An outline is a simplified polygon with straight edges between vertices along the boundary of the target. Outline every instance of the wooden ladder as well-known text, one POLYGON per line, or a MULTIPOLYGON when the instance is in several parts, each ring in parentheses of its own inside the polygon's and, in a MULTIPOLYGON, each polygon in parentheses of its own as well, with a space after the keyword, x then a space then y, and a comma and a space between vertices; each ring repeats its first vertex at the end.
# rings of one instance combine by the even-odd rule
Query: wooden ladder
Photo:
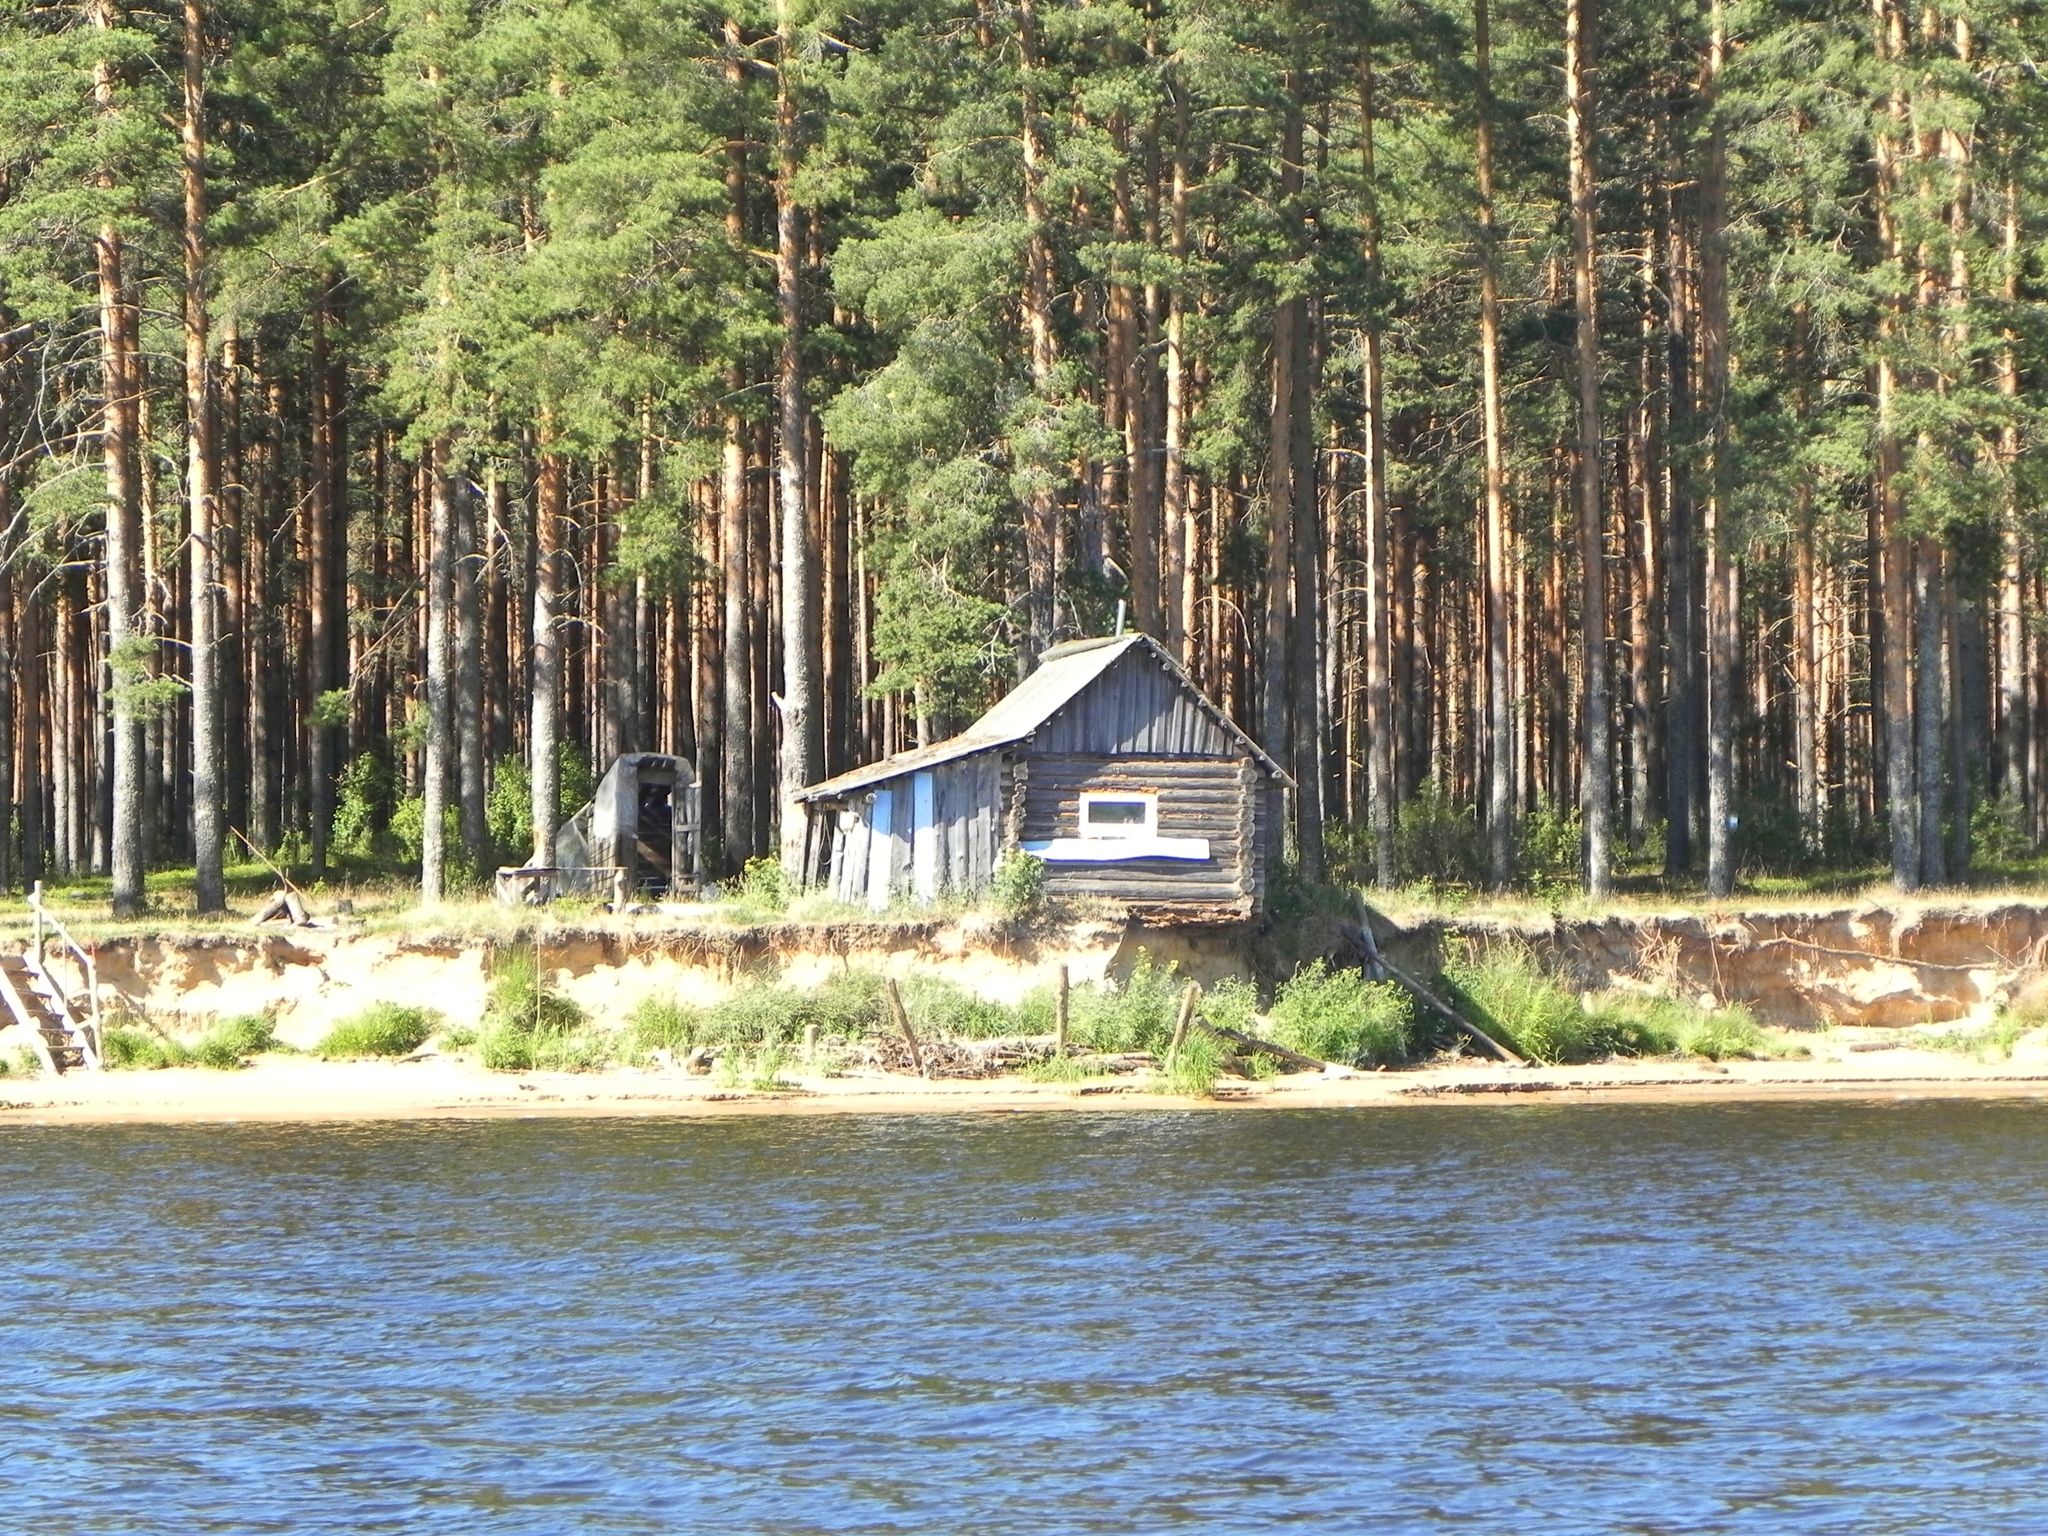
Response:
POLYGON ((43 904, 41 885, 37 882, 28 900, 34 919, 34 944, 26 954, 0 954, 0 1006, 29 1032, 34 1049, 44 1068, 55 1075, 77 1069, 97 1071, 102 1067, 96 966, 92 956, 77 943, 43 904), (50 969, 46 957, 46 927, 68 948, 86 979, 86 995, 83 1013, 50 969))

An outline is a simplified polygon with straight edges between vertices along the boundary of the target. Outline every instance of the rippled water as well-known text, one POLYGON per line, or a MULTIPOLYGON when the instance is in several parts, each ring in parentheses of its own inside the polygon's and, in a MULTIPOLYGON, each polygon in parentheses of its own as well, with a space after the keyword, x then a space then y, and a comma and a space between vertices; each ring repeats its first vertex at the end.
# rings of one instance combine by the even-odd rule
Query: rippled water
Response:
POLYGON ((0 1526, 54 1532, 1134 1532, 1151 1530, 2037 1532, 2047 1529, 2048 1110, 2029 1105, 1914 1104, 1051 1116, 0 1130, 0 1526))

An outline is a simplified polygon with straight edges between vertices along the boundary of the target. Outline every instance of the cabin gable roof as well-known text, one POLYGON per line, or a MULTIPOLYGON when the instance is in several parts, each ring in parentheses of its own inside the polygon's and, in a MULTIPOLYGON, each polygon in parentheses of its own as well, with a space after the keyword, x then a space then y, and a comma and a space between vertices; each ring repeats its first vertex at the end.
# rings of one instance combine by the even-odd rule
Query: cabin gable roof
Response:
POLYGON ((802 791, 800 801, 838 798, 897 777, 1031 738, 1043 750, 1082 755, 1249 755, 1281 783, 1292 783, 1280 766, 1197 688, 1165 650, 1146 635, 1133 635, 1068 642, 1045 651, 1039 667, 960 735, 840 775, 802 791))

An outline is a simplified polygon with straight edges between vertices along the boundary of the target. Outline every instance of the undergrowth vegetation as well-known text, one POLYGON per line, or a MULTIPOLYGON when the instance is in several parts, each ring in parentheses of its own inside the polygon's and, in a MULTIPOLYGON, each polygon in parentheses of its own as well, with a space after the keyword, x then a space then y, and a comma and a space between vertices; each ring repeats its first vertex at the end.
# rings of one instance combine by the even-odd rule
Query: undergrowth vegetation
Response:
MULTIPOLYGON (((282 1049, 275 1033, 274 1021, 267 1014, 253 1013, 220 1019, 186 1052, 184 1061, 169 1061, 168 1065, 196 1064, 211 1069, 228 1071, 242 1069, 249 1057, 282 1049)), ((170 1048, 184 1052, 183 1047, 170 1048)))
POLYGON ((437 1010, 380 1001, 336 1025, 315 1047, 315 1053, 325 1059, 344 1059, 374 1057, 402 1057, 417 1051, 441 1024, 442 1017, 437 1010))
POLYGON ((1330 969, 1320 958, 1279 988, 1270 1017, 1275 1042, 1323 1061, 1352 1066, 1396 1065, 1412 1054, 1415 1015, 1409 997, 1396 983, 1370 980, 1361 971, 1330 969))
POLYGON ((193 1056, 189 1048, 174 1040, 158 1036, 140 1028, 122 1025, 111 1025, 103 1029, 100 1043, 103 1064, 113 1070, 154 1070, 192 1065, 193 1056))
POLYGON ((589 1030, 582 1007, 550 988, 534 956, 527 951, 515 951, 498 961, 476 1046, 482 1064, 494 1070, 594 1070, 610 1063, 616 1056, 616 1039, 609 1031, 589 1030))
POLYGON ((1481 1028, 1522 1057, 1548 1065, 1588 1061, 1610 1056, 1694 1055, 1716 1060, 1774 1054, 1770 1041, 1747 1010, 1737 1004, 1705 1011, 1670 998, 1615 992, 1583 997, 1543 966, 1533 952, 1521 944, 1498 944, 1454 954, 1444 967, 1444 981, 1453 1001, 1481 1028))

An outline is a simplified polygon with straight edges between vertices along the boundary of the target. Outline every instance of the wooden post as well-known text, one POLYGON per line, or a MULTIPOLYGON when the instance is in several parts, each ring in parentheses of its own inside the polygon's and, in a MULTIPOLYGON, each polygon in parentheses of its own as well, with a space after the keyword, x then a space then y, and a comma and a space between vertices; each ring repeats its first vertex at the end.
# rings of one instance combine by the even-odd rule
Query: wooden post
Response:
POLYGON ((1190 980, 1184 992, 1167 1057, 1168 1066, 1174 1061, 1183 1045, 1192 1020, 1201 989, 1195 981, 1190 980))
POLYGON ((908 1046, 914 1070, 921 1078, 926 1073, 919 1042, 914 1032, 894 978, 886 978, 884 984, 885 994, 893 1016, 908 1046))
POLYGON ((817 1023, 813 1022, 805 1025, 804 1031, 803 1050, 804 1060, 807 1066, 815 1061, 819 1031, 817 1023))
POLYGON ((1070 1009, 1070 982, 1069 967, 1063 963, 1058 970, 1055 1017, 1056 1031, 1056 1057, 1065 1058, 1068 1048, 1070 1009))

